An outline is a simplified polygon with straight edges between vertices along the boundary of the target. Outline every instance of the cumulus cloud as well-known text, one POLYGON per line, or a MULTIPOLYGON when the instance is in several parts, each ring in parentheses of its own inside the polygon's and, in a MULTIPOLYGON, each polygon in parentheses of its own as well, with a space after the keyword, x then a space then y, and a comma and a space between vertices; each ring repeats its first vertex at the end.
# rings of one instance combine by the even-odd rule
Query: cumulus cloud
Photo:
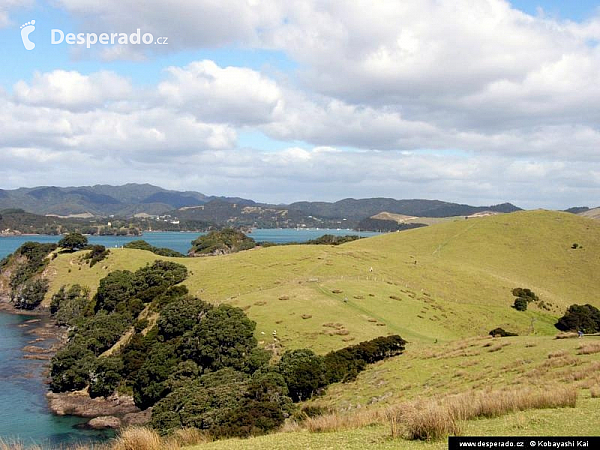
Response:
POLYGON ((167 71, 171 79, 158 84, 158 90, 164 102, 175 107, 189 111, 203 120, 214 122, 227 122, 248 125, 271 122, 277 109, 281 108, 282 94, 276 83, 272 80, 251 69, 240 67, 220 67, 212 61, 206 60, 192 63, 183 68, 177 67, 169 67, 167 71))
POLYGON ((64 108, 71 110, 84 110, 102 107, 108 102, 128 99, 132 93, 132 88, 128 80, 112 72, 105 71, 94 73, 88 76, 75 71, 56 70, 48 73, 35 73, 31 84, 21 80, 15 84, 13 89, 16 99, 25 104, 64 108))

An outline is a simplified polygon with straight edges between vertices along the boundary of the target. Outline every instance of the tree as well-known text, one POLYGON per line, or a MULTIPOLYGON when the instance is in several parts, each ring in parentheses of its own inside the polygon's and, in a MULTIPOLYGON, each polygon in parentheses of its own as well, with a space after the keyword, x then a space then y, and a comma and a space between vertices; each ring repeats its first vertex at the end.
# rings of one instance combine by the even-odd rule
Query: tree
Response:
POLYGON ((133 273, 126 270, 117 270, 110 273, 100 281, 98 289, 94 299, 95 306, 94 307, 95 313, 103 310, 107 312, 112 312, 120 302, 125 301, 133 294, 133 273))
POLYGON ((201 368, 212 370, 217 370, 228 367, 247 372, 249 368, 249 359, 257 343, 254 332, 256 324, 248 318, 241 309, 224 304, 209 310, 204 317, 192 330, 185 333, 180 348, 180 352, 184 358, 189 358, 195 361, 201 368))
POLYGON ((50 387, 53 392, 62 392, 82 389, 89 383, 91 374, 95 365, 95 355, 88 349, 84 339, 75 339, 69 343, 55 354, 51 361, 50 368, 50 372, 51 378, 50 387))
POLYGON ((555 326, 558 330, 565 331, 580 330, 586 333, 595 333, 600 332, 600 310, 592 305, 588 304, 582 305, 573 304, 568 309, 564 316, 559 319, 555 326))
POLYGON ((198 298, 190 296, 186 296, 177 300, 173 301, 163 308, 157 323, 160 335, 168 340, 178 336, 182 336, 185 332, 193 329, 195 325, 202 321, 212 306, 203 301, 198 298))
POLYGON ((72 252, 83 249, 88 243, 88 239, 80 233, 69 233, 58 242, 58 246, 64 248, 64 249, 72 252))
POLYGON ((123 368, 123 363, 120 357, 101 357, 96 360, 95 367, 90 375, 89 393, 91 398, 95 398, 100 396, 107 397, 115 391, 122 379, 121 372, 123 368))
POLYGON ((305 400, 313 396, 318 390, 326 385, 326 370, 323 357, 316 355, 311 349, 300 349, 285 352, 278 364, 277 370, 283 377, 288 387, 290 396, 295 402, 305 400))

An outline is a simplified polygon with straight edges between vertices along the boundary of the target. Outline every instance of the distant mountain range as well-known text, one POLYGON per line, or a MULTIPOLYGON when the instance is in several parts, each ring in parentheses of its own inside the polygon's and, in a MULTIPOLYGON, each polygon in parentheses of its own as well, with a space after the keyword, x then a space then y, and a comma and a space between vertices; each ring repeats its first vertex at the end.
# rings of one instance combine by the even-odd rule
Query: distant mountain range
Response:
POLYGON ((59 187, 49 186, 29 188, 21 188, 13 190, 0 190, 0 209, 15 208, 20 208, 32 213, 41 214, 51 214, 65 216, 82 214, 105 217, 111 215, 129 217, 139 213, 144 213, 154 215, 162 214, 183 207, 201 205, 216 199, 246 204, 255 204, 250 200, 222 197, 210 197, 198 192, 186 191, 182 192, 168 190, 148 184, 127 184, 122 186, 99 185, 76 187, 59 187))
MULTIPOLYGON (((99 216, 116 215, 131 216, 137 213, 160 214, 182 208, 204 205, 214 200, 246 206, 257 205, 253 200, 240 198, 207 196, 201 193, 192 191, 172 191, 148 184, 128 184, 120 186, 101 185, 74 187, 62 187, 48 186, 7 190, 0 190, 0 209, 21 208, 29 212, 40 214, 70 215, 87 213, 99 216)), ((395 213, 427 217, 445 217, 451 215, 467 215, 486 210, 501 212, 512 212, 520 209, 508 203, 489 207, 477 207, 434 200, 397 200, 389 198, 370 198, 368 199, 345 199, 333 203, 325 202, 298 202, 287 205, 264 205, 272 208, 294 210, 321 217, 338 218, 350 215, 365 217, 384 211, 395 213)))

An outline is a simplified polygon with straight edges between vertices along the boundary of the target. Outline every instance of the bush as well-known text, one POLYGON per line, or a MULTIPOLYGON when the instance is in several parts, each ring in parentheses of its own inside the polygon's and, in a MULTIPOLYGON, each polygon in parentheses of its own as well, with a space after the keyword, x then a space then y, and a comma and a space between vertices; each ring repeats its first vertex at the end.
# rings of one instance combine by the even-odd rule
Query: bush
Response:
POLYGON ((521 297, 519 297, 515 299, 513 307, 518 311, 526 311, 528 306, 528 303, 526 299, 521 297))
POLYGON ((51 378, 50 387, 53 392, 61 392, 84 389, 89 382, 95 366, 95 357, 92 351, 89 350, 83 339, 78 339, 70 342, 55 354, 51 361, 50 368, 50 374, 51 378))
POLYGON ((182 336, 185 332, 193 329, 197 324, 203 320, 206 315, 212 308, 212 306, 201 300, 195 297, 187 296, 173 301, 163 308, 157 323, 159 334, 168 340, 178 336, 182 336))
POLYGON ((83 319, 70 333, 71 337, 81 337, 85 338, 87 347, 90 350, 97 356, 112 347, 121 337, 128 326, 128 322, 126 318, 119 314, 108 314, 101 312, 94 316, 83 319))
POLYGON ((488 333, 491 336, 509 337, 512 336, 518 336, 518 334, 516 333, 508 332, 503 329, 499 327, 492 330, 488 333))
POLYGON ((326 386, 327 381, 325 376, 326 372, 324 358, 315 354, 312 350, 306 349, 300 349, 298 350, 286 351, 283 355, 277 366, 277 370, 283 377, 288 387, 290 396, 294 402, 305 400, 310 398, 322 388, 326 386))
POLYGON ((36 275, 42 272, 48 262, 47 255, 57 248, 56 244, 42 244, 34 242, 26 242, 14 252, 14 258, 22 257, 25 261, 17 265, 15 270, 10 279, 9 285, 13 291, 36 275))
POLYGON ((57 293, 53 295, 50 307, 51 314, 53 314, 58 325, 66 325, 73 326, 83 318, 89 306, 89 289, 76 284, 67 289, 65 285, 61 287, 57 293))
POLYGON ((117 270, 110 273, 100 281, 98 289, 94 297, 94 308, 95 312, 103 311, 110 312, 114 311, 118 303, 128 299, 133 293, 133 273, 126 270, 117 270))
POLYGON ((198 379, 190 380, 186 383, 155 404, 153 408, 151 425, 163 435, 183 427, 190 427, 218 432, 218 428, 229 420, 231 414, 244 398, 247 388, 247 375, 241 373, 229 368, 202 376, 198 379))
POLYGON ((89 249, 91 250, 83 259, 89 263, 90 267, 92 267, 97 263, 105 259, 109 254, 111 252, 102 245, 94 245, 89 249))
POLYGON ((48 281, 43 279, 32 280, 27 281, 11 292, 11 300, 16 308, 28 310, 32 310, 38 306, 43 300, 49 285, 48 281))
POLYGON ((558 329, 562 331, 582 331, 585 333, 595 333, 600 332, 600 310, 597 308, 589 304, 581 305, 573 304, 568 309, 564 316, 559 319, 555 326, 558 329))
POLYGON ((179 350, 180 354, 185 358, 191 359, 204 369, 217 370, 227 367, 242 371, 250 371, 249 356, 257 344, 254 334, 256 324, 248 318, 241 309, 224 304, 209 310, 198 324, 194 326, 192 330, 184 334, 179 350))
POLYGON ((221 254, 232 253, 250 249, 256 246, 254 239, 250 238, 240 231, 232 228, 226 228, 219 231, 212 231, 205 235, 199 237, 192 242, 192 247, 189 252, 192 255, 200 255, 221 254))
POLYGON ((178 362, 174 343, 166 343, 156 342, 153 346, 147 358, 142 364, 137 374, 133 387, 134 403, 141 409, 145 409, 153 405, 158 401, 166 396, 170 391, 167 381, 174 368, 177 366, 178 362))
POLYGON ((151 245, 147 242, 143 240, 136 240, 128 243, 124 245, 124 248, 137 249, 148 251, 161 256, 172 257, 184 257, 185 255, 171 249, 167 248, 159 248, 151 245))
POLYGON ((95 368, 90 375, 89 394, 92 399, 100 396, 107 397, 111 395, 117 388, 122 378, 121 373, 123 367, 123 363, 121 359, 116 357, 101 357, 96 360, 95 368))

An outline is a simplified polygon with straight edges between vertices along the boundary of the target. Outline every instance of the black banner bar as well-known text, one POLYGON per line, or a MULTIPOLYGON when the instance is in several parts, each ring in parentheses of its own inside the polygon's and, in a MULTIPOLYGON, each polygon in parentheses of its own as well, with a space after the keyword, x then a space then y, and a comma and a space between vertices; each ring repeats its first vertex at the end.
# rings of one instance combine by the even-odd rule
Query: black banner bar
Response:
POLYGON ((448 450, 487 449, 523 449, 527 450, 538 449, 600 449, 600 436, 593 437, 585 436, 576 437, 560 436, 553 436, 543 437, 537 436, 525 437, 478 437, 470 436, 466 437, 450 436, 448 442, 448 450))

